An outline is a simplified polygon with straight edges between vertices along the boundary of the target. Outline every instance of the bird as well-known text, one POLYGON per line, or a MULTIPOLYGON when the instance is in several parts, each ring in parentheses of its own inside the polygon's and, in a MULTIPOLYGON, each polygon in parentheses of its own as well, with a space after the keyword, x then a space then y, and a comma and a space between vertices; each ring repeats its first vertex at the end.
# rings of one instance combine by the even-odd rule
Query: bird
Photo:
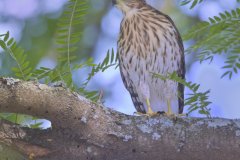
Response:
POLYGON ((184 101, 184 86, 178 82, 167 79, 168 80, 163 80, 154 76, 153 73, 163 75, 161 76, 166 76, 171 73, 177 73, 177 75, 183 79, 185 78, 185 71, 184 48, 180 34, 173 21, 169 16, 156 9, 151 6, 144 0, 112 0, 113 5, 123 12, 123 18, 120 25, 120 31, 117 43, 117 52, 121 77, 126 88, 129 92, 134 105, 138 113, 152 116, 162 112, 168 115, 177 115, 183 113, 184 101))

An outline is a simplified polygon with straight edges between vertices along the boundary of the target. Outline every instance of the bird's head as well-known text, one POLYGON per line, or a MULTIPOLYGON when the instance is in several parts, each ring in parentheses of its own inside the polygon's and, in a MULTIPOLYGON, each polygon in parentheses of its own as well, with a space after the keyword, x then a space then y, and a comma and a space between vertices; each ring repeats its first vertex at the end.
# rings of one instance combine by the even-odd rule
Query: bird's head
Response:
POLYGON ((118 8, 124 13, 126 14, 127 13, 130 11, 135 10, 133 9, 138 9, 140 8, 146 3, 145 0, 112 0, 113 5, 114 5, 118 8))

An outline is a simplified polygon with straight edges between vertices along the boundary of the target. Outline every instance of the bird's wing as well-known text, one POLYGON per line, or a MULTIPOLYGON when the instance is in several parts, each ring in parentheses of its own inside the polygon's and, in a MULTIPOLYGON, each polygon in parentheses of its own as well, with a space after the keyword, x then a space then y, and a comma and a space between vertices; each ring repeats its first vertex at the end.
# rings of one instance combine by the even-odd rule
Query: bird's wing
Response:
MULTIPOLYGON (((171 22, 175 29, 177 33, 176 37, 178 40, 178 44, 180 48, 180 53, 179 53, 181 57, 180 63, 179 67, 177 71, 178 76, 182 78, 183 79, 185 79, 185 65, 184 52, 184 48, 181 36, 177 28, 171 18, 167 15, 166 15, 159 11, 159 13, 165 16, 166 16, 167 19, 171 22)), ((179 83, 178 84, 178 99, 179 109, 179 113, 180 115, 183 111, 184 105, 184 85, 183 85, 179 83)))
MULTIPOLYGON (((181 50, 179 54, 181 54, 180 57, 181 55, 180 64, 178 70, 177 69, 178 76, 182 78, 183 79, 185 79, 185 62, 184 49, 182 39, 180 35, 180 34, 176 28, 177 32, 178 43, 181 50)), ((184 85, 179 83, 178 84, 178 99, 179 109, 179 113, 180 115, 183 111, 184 105, 184 85)))
POLYGON ((138 94, 135 87, 134 88, 133 82, 126 76, 128 75, 124 75, 121 68, 121 64, 120 67, 120 71, 123 82, 126 88, 129 92, 131 96, 131 98, 135 107, 137 111, 138 112, 142 113, 146 113, 143 103, 140 100, 138 94))
POLYGON ((183 113, 184 103, 184 85, 183 85, 179 83, 178 84, 178 98, 179 110, 179 114, 183 113))
MULTIPOLYGON (((178 44, 180 48, 180 53, 178 54, 182 54, 179 56, 181 56, 180 63, 178 70, 177 69, 178 76, 182 78, 183 79, 185 79, 185 63, 184 48, 181 36, 180 35, 180 34, 175 26, 174 24, 175 29, 176 28, 177 34, 178 44)), ((180 115, 183 111, 184 105, 184 85, 179 83, 178 84, 178 95, 179 113, 180 115)))

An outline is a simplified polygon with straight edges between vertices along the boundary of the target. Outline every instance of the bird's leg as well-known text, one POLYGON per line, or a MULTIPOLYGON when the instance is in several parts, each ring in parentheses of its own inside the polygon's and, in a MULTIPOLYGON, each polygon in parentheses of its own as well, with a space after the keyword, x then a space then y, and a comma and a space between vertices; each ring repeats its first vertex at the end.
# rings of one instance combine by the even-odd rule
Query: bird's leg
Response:
POLYGON ((151 107, 149 99, 147 97, 146 101, 147 109, 146 114, 138 112, 135 113, 138 115, 142 115, 151 117, 154 116, 159 115, 159 113, 158 112, 154 112, 151 107))
POLYGON ((146 101, 147 107, 147 111, 146 115, 152 117, 150 116, 155 116, 160 114, 158 112, 154 112, 151 107, 149 99, 147 97, 146 101))
POLYGON ((139 83, 139 92, 143 95, 140 97, 143 97, 145 101, 147 107, 146 110, 146 114, 142 113, 138 114, 140 113, 137 114, 142 115, 143 115, 151 117, 152 116, 159 115, 159 113, 153 111, 150 104, 150 91, 149 86, 144 80, 140 80, 139 83))
POLYGON ((147 97, 146 101, 147 107, 147 114, 150 115, 155 113, 151 110, 153 109, 151 108, 149 99, 147 97))
POLYGON ((169 99, 167 99, 167 105, 168 109, 166 113, 164 113, 168 116, 173 116, 174 115, 171 108, 171 104, 169 99))
POLYGON ((177 117, 186 116, 186 114, 175 114, 172 112, 170 100, 168 98, 167 103, 167 105, 168 109, 166 113, 165 114, 170 117, 172 116, 176 118, 177 117))
POLYGON ((167 99, 167 108, 168 108, 166 113, 165 114, 166 116, 172 118, 176 120, 178 116, 179 115, 177 115, 172 112, 170 99, 167 99))

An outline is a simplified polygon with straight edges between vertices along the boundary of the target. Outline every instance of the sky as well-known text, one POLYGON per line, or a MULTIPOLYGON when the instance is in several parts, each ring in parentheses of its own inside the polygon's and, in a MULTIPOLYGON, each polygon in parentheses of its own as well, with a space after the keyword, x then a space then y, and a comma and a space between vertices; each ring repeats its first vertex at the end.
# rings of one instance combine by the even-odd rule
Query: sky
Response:
MULTIPOLYGON (((218 55, 211 64, 205 62, 201 64, 195 61, 187 71, 186 77, 187 81, 190 81, 201 84, 201 91, 211 90, 209 100, 213 103, 210 105, 212 117, 236 118, 240 118, 240 75, 235 75, 231 81, 226 78, 220 79, 223 72, 221 68, 224 64, 224 58, 218 55)), ((52 1, 44 0, 1 0, 0 4, 0 34, 10 30, 11 35, 17 40, 21 39, 24 23, 20 20, 31 19, 39 15, 59 11, 67 0, 50 0, 52 1), (10 15, 16 18, 3 20, 1 16, 10 15)), ((119 71, 112 68, 103 73, 97 74, 91 82, 91 86, 97 83, 100 90, 107 90, 104 94, 104 102, 105 106, 112 108, 124 113, 132 115, 135 111, 129 94, 125 88, 122 82, 119 71)), ((102 17, 101 24, 101 32, 94 48, 94 55, 96 62, 102 61, 108 49, 113 48, 116 53, 117 41, 122 14, 119 10, 110 6, 108 12, 102 17)), ((207 20, 209 16, 213 16, 224 10, 229 10, 235 8, 236 4, 235 0, 228 1, 228 3, 224 0, 217 1, 206 1, 192 10, 189 9, 189 6, 179 6, 179 9, 184 13, 191 16, 197 16, 202 20, 207 20)), ((100 1, 92 0, 94 9, 98 10, 103 5, 100 1)), ((41 63, 41 65, 54 66, 53 62, 45 57, 41 63)), ((156 7, 162 7, 163 3, 156 3, 156 0, 147 0, 150 4, 156 7)), ((197 113, 194 113, 190 116, 202 116, 197 113)), ((186 89, 185 93, 186 95, 190 92, 186 89)), ((188 61, 190 57, 186 57, 186 61, 188 61)), ((189 45, 185 43, 185 48, 189 45)), ((92 30, 88 28, 84 30, 92 30)), ((184 111, 188 111, 186 107, 184 111)))

